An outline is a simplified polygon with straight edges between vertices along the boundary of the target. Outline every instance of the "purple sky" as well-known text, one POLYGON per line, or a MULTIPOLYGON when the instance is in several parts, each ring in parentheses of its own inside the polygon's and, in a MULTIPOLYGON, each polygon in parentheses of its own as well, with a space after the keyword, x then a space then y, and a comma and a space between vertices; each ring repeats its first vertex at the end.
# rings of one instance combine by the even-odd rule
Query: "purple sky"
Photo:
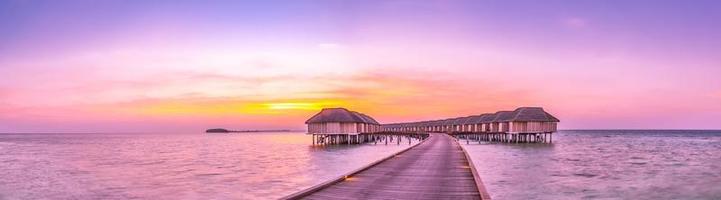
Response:
POLYGON ((442 118, 509 110, 522 106, 541 106, 561 119, 560 128, 662 128, 719 129, 721 114, 721 2, 714 1, 291 1, 34 1, 11 0, 0 2, 0 132, 98 131, 109 129, 123 131, 191 130, 214 126, 237 128, 302 128, 304 120, 323 107, 340 106, 367 113, 384 122, 442 118))

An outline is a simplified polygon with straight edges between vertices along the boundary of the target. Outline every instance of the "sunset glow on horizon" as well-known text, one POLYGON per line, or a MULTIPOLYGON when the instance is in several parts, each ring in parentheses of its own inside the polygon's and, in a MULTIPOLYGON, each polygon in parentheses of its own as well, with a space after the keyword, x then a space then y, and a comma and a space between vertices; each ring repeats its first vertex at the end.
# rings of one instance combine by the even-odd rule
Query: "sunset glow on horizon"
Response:
POLYGON ((654 1, 586 2, 560 1, 511 3, 506 1, 371 1, 214 2, 194 1, 170 2, 118 1, 31 1, 12 0, 0 2, 0 104, 0 132, 195 131, 216 127, 235 129, 303 129, 305 120, 325 107, 344 107, 370 115, 382 123, 436 119, 472 115, 527 106, 540 106, 560 119, 560 129, 646 129, 721 129, 721 20, 721 3, 714 1, 654 1))

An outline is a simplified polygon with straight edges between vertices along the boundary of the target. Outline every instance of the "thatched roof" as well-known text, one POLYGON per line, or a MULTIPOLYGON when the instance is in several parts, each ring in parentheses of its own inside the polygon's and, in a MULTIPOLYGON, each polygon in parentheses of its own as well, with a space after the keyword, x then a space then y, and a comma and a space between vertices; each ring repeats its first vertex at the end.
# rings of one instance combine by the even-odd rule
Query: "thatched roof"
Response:
POLYGON ((357 112, 353 111, 350 111, 357 115, 364 120, 364 123, 371 124, 379 125, 379 123, 371 117, 362 113, 357 112))
POLYGON ((513 111, 513 115, 511 119, 505 121, 510 121, 531 122, 560 122, 559 119, 546 112, 540 107, 521 107, 513 111))
POLYGON ((348 110, 344 108, 324 108, 318 113, 309 119, 305 122, 306 124, 313 123, 341 122, 354 123, 358 123, 379 124, 374 119, 364 114, 348 110))
POLYGON ((457 118, 455 121, 454 119, 453 125, 461 125, 465 122, 466 118, 467 117, 461 117, 457 118))
POLYGON ((473 124, 472 121, 474 121, 477 116, 466 116, 468 117, 464 117, 460 124, 463 125, 473 124))
POLYGON ((461 118, 459 117, 455 117, 457 118, 452 118, 447 120, 446 123, 446 125, 456 125, 456 121, 457 121, 461 118))
POLYGON ((396 124, 383 124, 382 127, 385 128, 393 128, 397 127, 396 124))
POLYGON ((514 115, 514 112, 512 111, 499 111, 495 113, 495 117, 496 116, 492 121, 493 122, 504 122, 508 121, 512 119, 514 115))
POLYGON ((445 126, 452 125, 456 118, 449 118, 451 119, 447 119, 443 120, 443 121, 441 125, 445 126))
POLYGON ((540 107, 521 107, 511 111, 501 111, 491 114, 487 113, 464 117, 452 118, 437 120, 414 122, 403 123, 385 124, 384 127, 406 127, 429 126, 437 126, 460 125, 474 124, 498 122, 551 122, 560 122, 560 120, 545 111, 540 107))
POLYGON ((451 125, 458 125, 462 124, 462 123, 465 119, 464 117, 461 117, 457 118, 453 118, 455 119, 451 121, 451 125))
POLYGON ((481 116, 480 123, 488 123, 493 122, 493 121, 496 117, 496 113, 491 113, 493 114, 484 114, 481 116))
POLYGON ((484 117, 485 116, 489 114, 483 114, 479 115, 472 116, 465 122, 468 124, 477 124, 482 123, 482 121, 484 117))

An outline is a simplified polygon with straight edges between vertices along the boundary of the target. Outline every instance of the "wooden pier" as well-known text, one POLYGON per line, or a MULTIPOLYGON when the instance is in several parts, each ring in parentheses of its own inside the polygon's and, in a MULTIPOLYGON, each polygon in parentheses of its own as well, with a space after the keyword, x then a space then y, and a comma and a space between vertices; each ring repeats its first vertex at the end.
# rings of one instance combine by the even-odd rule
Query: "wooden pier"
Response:
POLYGON ((397 154, 346 175, 340 179, 331 181, 288 196, 284 199, 490 199, 472 163, 465 152, 454 138, 446 134, 432 133, 429 137, 417 145, 397 154))
POLYGON ((382 130, 387 131, 416 132, 444 132, 461 139, 481 141, 512 143, 552 143, 552 134, 557 131, 557 123, 561 121, 549 113, 539 107, 522 107, 511 111, 499 111, 495 113, 486 113, 478 115, 437 120, 388 124, 382 125, 382 130))
POLYGON ((458 139, 465 140, 468 145, 472 141, 476 141, 480 143, 482 141, 504 143, 552 143, 552 132, 526 133, 508 133, 504 132, 488 133, 466 132, 455 132, 451 133, 448 133, 458 139))
POLYGON ((406 143, 410 144, 414 141, 420 141, 426 138, 429 134, 421 133, 417 133, 405 132, 401 133, 391 132, 378 132, 376 133, 350 134, 319 134, 311 133, 312 137, 312 143, 314 146, 348 144, 361 144, 365 143, 384 144, 399 144, 406 143))
POLYGON ((373 143, 400 144, 406 140, 410 146, 414 139, 423 141, 401 152, 372 163, 365 167, 324 183, 290 195, 284 199, 490 199, 476 170, 467 153, 458 143, 458 139, 465 139, 467 144, 471 141, 483 141, 513 143, 551 143, 552 134, 557 130, 558 119, 540 107, 521 107, 511 111, 505 111, 445 119, 385 124, 381 124, 371 117, 362 113, 342 108, 324 108, 305 122, 313 139, 313 145, 332 145, 373 143))

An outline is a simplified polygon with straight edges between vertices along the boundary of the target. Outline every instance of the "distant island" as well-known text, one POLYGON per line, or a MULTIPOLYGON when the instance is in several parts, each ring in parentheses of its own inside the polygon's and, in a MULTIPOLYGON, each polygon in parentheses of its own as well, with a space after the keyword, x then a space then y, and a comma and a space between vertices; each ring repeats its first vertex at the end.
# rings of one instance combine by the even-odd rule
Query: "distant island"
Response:
POLYGON ((208 129, 207 128, 206 133, 236 133, 255 132, 289 132, 292 130, 286 129, 267 130, 230 130, 222 128, 211 128, 213 129, 208 129))

